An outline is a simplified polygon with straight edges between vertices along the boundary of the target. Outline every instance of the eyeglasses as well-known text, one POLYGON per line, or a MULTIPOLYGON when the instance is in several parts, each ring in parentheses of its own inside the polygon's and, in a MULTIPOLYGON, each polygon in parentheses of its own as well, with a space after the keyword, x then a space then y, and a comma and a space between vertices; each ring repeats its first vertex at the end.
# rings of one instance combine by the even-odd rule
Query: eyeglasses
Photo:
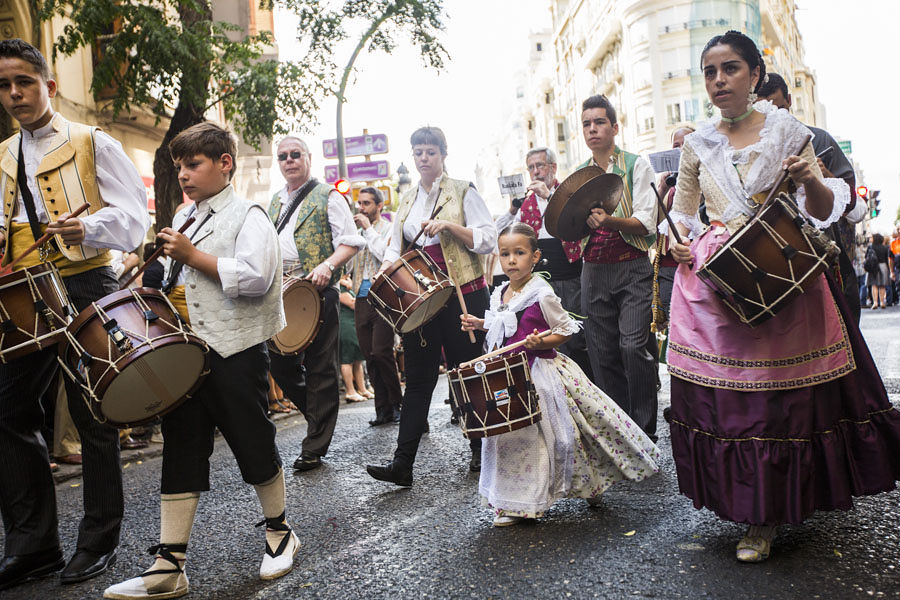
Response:
POLYGON ((292 151, 289 153, 281 153, 277 154, 277 158, 279 162, 283 162, 287 160, 288 156, 293 159, 298 160, 306 154, 300 151, 292 151))
POLYGON ((540 170, 546 168, 549 164, 545 162, 538 162, 527 166, 527 170, 529 171, 536 170, 540 170))

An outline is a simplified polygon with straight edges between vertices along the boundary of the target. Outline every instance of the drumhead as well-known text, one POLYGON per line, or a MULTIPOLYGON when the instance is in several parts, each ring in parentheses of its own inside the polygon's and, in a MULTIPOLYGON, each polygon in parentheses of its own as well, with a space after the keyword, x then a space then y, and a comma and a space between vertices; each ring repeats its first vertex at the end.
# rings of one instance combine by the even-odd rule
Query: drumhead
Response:
POLYGON ((294 279, 283 291, 283 301, 287 325, 283 330, 274 336, 271 340, 277 350, 285 354, 292 354, 302 351, 312 342, 319 329, 322 309, 322 298, 312 283, 307 280, 294 279))
POLYGON ((191 391, 201 378, 206 366, 205 350, 200 346, 194 344, 176 343, 158 348, 139 357, 126 366, 112 381, 101 399, 100 411, 111 425, 133 425, 148 421, 172 409, 191 391))
POLYGON ((399 329, 399 333, 404 334, 415 330, 419 328, 435 317, 440 311, 449 301, 451 295, 455 293, 455 287, 449 286, 437 291, 432 295, 423 301, 409 316, 399 329))

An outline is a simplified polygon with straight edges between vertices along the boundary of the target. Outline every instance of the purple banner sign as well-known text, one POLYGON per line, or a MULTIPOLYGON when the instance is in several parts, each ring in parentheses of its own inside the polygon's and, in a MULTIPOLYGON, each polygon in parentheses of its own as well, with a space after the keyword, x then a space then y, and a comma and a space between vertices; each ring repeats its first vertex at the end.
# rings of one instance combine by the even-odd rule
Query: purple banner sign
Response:
MULTIPOLYGON (((345 152, 347 157, 386 153, 388 150, 388 142, 386 134, 371 134, 361 136, 345 137, 345 152)), ((323 153, 325 158, 338 158, 337 140, 335 139, 323 140, 323 153)))
MULTIPOLYGON (((381 160, 348 164, 348 175, 347 179, 352 182, 361 181, 372 181, 390 178, 389 162, 381 160)), ((333 183, 339 179, 339 170, 338 165, 325 165, 325 179, 326 183, 333 183)))

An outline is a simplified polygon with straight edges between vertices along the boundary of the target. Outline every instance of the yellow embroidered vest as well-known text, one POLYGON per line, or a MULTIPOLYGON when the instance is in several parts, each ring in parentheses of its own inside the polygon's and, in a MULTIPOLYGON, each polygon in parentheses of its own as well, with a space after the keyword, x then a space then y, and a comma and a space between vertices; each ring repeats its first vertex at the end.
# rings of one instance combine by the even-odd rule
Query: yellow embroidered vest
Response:
MULTIPOLYGON (((483 276, 484 272, 482 262, 477 254, 472 252, 461 242, 449 232, 441 232, 439 236, 440 244, 448 269, 448 274, 452 280, 461 286, 483 276)), ((466 225, 463 207, 463 199, 470 185, 467 181, 451 179, 445 175, 441 180, 440 185, 441 191, 436 204, 443 207, 438 218, 464 226, 466 225)), ((405 192, 400 202, 396 217, 399 221, 401 231, 418 193, 418 184, 405 192)))
MULTIPOLYGON (((51 122, 56 134, 49 151, 41 159, 34 176, 39 190, 39 198, 47 215, 53 220, 63 213, 72 212, 87 201, 89 208, 83 215, 95 213, 103 207, 97 183, 94 159, 94 132, 97 128, 69 121, 56 112, 51 122)), ((14 259, 10 251, 12 234, 31 236, 30 228, 12 227, 11 220, 17 205, 17 190, 18 156, 21 132, 0 143, 0 186, 4 199, 5 225, 9 233, 3 259, 3 265, 14 259)), ((111 257, 107 248, 100 249, 82 245, 66 246, 59 235, 54 238, 60 251, 49 258, 58 265, 63 275, 70 275, 111 263, 111 257)), ((27 266, 30 261, 26 259, 21 266, 27 266)), ((22 246, 21 242, 17 240, 17 246, 22 246)))

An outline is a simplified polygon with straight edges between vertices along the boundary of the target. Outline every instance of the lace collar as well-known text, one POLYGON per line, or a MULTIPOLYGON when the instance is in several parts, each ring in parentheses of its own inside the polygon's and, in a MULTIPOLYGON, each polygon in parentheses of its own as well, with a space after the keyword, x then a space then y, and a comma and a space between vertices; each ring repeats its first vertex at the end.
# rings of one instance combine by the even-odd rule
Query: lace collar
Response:
POLYGON ((502 296, 508 284, 497 286, 492 294, 490 302, 490 309, 485 313, 484 326, 487 331, 485 342, 486 349, 490 351, 502 345, 504 340, 514 335, 518 327, 517 313, 540 300, 543 296, 554 293, 552 288, 541 276, 533 275, 530 281, 506 304, 502 304, 502 296))
POLYGON ((781 163, 784 158, 798 151, 799 144, 810 131, 784 109, 778 109, 769 101, 761 101, 754 104, 754 109, 765 115, 765 121, 758 141, 744 148, 734 149, 730 144, 727 137, 716 129, 720 118, 705 123, 695 132, 686 137, 685 143, 689 144, 721 190, 729 200, 730 204, 740 212, 749 216, 756 212, 757 205, 749 198, 754 194, 770 189, 781 172, 781 163), (752 160, 752 164, 743 182, 734 166, 747 163, 752 160))

